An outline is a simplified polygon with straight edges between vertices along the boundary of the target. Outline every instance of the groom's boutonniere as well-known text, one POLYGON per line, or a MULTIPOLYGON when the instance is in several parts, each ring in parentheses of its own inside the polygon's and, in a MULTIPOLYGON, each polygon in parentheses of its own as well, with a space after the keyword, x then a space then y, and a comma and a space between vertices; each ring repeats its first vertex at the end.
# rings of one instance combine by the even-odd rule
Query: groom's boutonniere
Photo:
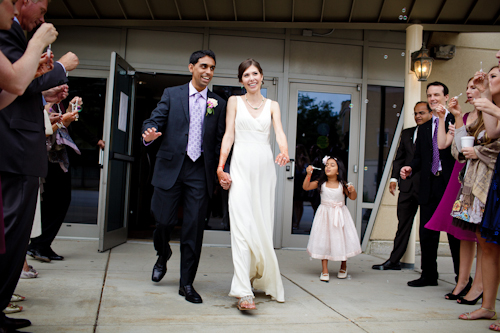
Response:
POLYGON ((212 98, 208 98, 207 101, 207 107, 206 116, 210 114, 213 114, 214 110, 215 106, 216 108, 218 104, 218 101, 216 99, 212 98))

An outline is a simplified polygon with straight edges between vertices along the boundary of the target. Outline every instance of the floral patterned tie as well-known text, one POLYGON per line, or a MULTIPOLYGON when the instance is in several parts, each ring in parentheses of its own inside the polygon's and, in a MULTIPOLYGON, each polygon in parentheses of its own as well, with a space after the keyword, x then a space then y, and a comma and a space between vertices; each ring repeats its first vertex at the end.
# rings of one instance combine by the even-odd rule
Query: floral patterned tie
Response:
POLYGON ((190 110, 189 134, 188 141, 187 154, 193 162, 197 160, 201 155, 201 139, 202 133, 203 119, 204 113, 200 106, 200 98, 202 98, 201 93, 196 93, 195 100, 193 106, 193 110, 190 110))
POLYGON ((436 117, 434 121, 435 125, 434 134, 432 140, 432 148, 433 152, 431 170, 432 173, 435 174, 438 172, 440 158, 439 160, 439 150, 437 140, 439 119, 437 118, 436 117))

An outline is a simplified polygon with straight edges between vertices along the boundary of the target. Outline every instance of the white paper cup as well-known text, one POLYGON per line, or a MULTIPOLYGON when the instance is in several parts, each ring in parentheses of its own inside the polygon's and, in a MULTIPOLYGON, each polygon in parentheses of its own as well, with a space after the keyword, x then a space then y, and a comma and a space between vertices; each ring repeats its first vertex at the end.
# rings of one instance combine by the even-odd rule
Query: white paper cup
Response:
POLYGON ((463 148, 466 147, 473 147, 474 145, 475 137, 473 136, 463 136, 465 137, 461 137, 461 145, 463 148))

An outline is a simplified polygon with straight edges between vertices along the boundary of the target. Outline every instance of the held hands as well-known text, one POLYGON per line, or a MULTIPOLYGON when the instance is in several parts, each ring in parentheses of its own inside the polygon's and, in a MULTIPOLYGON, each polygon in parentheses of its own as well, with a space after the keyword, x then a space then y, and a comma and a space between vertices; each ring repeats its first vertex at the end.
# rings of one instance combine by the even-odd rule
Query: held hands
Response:
POLYGON ((275 163, 281 166, 283 166, 287 164, 290 160, 287 152, 286 151, 279 154, 278 155, 275 161, 275 163))
POLYGON ((400 171, 400 175, 402 179, 405 179, 410 176, 411 172, 412 172, 412 168, 409 166, 403 166, 400 171))
POLYGON ((472 147, 462 147, 462 152, 465 158, 468 159, 478 159, 478 157, 475 152, 475 149, 472 147))
POLYGON ((394 196, 395 194, 396 187, 397 183, 395 182, 390 182, 389 186, 389 190, 392 195, 394 196))
POLYGON ((218 167, 217 172, 218 179, 221 186, 224 190, 229 190, 230 186, 231 186, 232 180, 229 173, 224 172, 222 168, 223 167, 218 167))
POLYGON ((148 128, 142 135, 143 138, 145 142, 150 142, 154 140, 155 140, 163 134, 161 132, 157 132, 156 128, 152 127, 154 128, 148 128))

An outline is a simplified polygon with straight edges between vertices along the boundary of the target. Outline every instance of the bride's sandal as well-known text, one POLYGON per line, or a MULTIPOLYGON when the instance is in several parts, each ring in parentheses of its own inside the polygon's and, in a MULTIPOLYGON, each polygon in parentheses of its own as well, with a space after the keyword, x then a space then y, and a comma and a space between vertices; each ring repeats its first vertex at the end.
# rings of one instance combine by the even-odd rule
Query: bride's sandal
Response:
POLYGON ((483 310, 494 313, 492 317, 488 317, 472 318, 471 316, 472 312, 470 312, 464 313, 459 316, 459 319, 466 320, 480 320, 484 319, 489 320, 495 320, 497 319, 497 315, 495 311, 494 310, 481 307, 480 309, 473 311, 483 310))
POLYGON ((499 321, 496 321, 492 324, 489 326, 490 331, 491 330, 496 331, 500 331, 500 320, 497 320, 499 321))
POLYGON ((253 296, 249 295, 247 296, 245 296, 238 299, 238 302, 237 306, 240 311, 249 310, 256 310, 256 307, 253 298, 253 296))

